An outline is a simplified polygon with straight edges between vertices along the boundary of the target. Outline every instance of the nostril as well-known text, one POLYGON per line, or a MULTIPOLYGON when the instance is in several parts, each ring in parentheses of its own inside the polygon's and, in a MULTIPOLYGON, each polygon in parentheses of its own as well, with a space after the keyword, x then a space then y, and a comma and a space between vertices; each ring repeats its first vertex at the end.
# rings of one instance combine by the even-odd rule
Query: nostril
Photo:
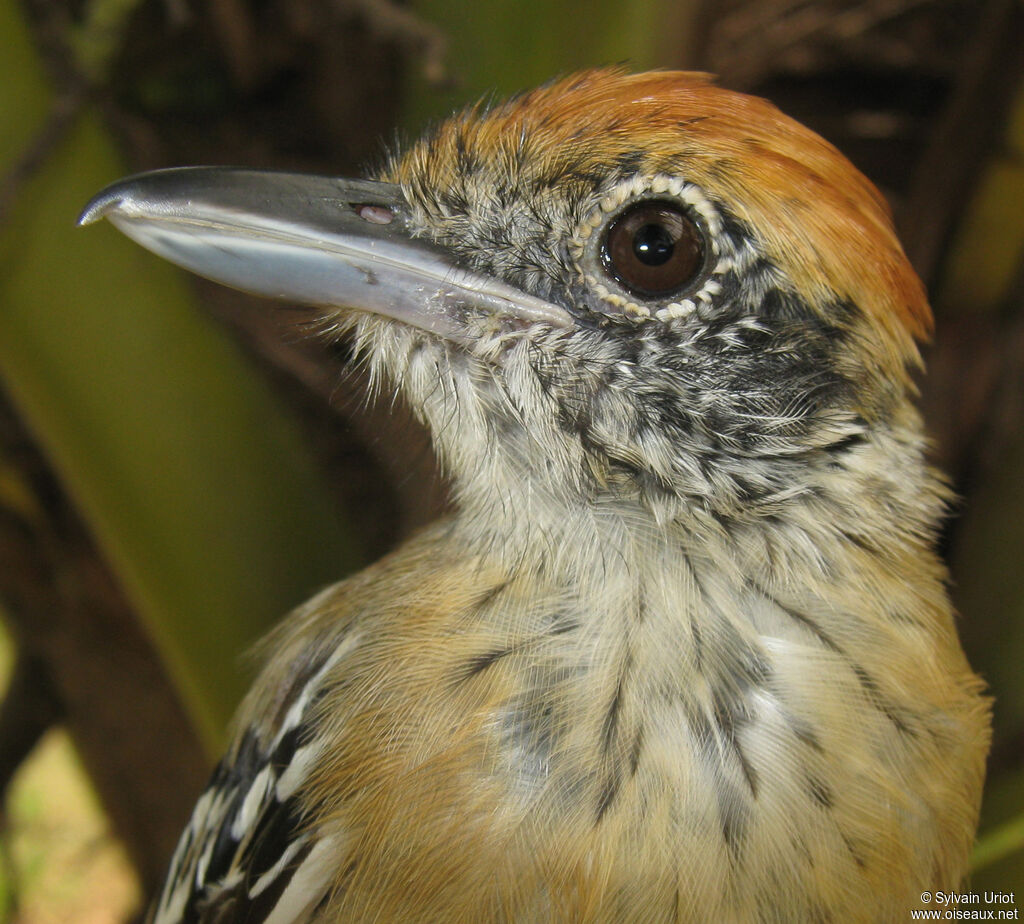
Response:
POLYGON ((388 224, 394 219, 394 212, 386 207, 366 204, 355 204, 354 208, 359 217, 368 222, 376 224, 388 224))

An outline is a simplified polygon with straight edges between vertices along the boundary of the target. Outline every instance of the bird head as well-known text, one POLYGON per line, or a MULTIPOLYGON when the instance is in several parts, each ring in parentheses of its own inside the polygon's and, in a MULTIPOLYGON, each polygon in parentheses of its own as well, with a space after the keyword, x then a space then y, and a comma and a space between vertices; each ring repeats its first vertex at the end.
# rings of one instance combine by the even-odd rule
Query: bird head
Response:
POLYGON ((221 168, 160 171, 124 180, 97 196, 82 215, 85 223, 105 216, 149 248, 201 274, 253 292, 321 306, 329 333, 351 332, 379 379, 396 382, 428 423, 463 506, 561 510, 580 501, 624 505, 664 522, 692 516, 749 520, 774 516, 793 502, 820 491, 850 454, 866 446, 919 441, 910 374, 931 318, 922 287, 901 250, 879 192, 832 146, 763 100, 715 87, 705 75, 674 72, 636 74, 604 68, 571 76, 489 108, 477 106, 447 120, 388 163, 375 180, 356 181, 221 168))

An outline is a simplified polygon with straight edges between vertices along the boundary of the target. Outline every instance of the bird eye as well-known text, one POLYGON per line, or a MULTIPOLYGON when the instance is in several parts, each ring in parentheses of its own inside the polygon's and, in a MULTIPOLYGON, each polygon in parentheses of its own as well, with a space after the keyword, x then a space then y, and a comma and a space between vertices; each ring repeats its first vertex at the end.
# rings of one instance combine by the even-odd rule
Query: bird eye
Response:
POLYGON ((683 288, 697 276, 704 264, 704 247, 702 233, 684 209, 670 201, 652 200, 635 204, 616 217, 605 234, 601 254, 603 265, 622 285, 635 294, 651 297, 669 295, 683 288))

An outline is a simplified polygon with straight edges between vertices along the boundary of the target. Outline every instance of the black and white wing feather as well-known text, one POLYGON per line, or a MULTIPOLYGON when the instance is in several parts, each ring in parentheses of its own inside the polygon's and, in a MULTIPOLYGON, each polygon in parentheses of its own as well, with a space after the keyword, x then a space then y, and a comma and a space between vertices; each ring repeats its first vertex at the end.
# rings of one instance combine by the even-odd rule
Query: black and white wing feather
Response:
POLYGON ((147 919, 148 924, 297 924, 311 920, 318 907, 327 900, 338 864, 339 838, 322 833, 303 816, 300 793, 324 746, 313 731, 315 707, 322 695, 324 677, 349 645, 344 643, 329 656, 306 668, 304 677, 294 684, 273 738, 264 744, 253 730, 245 730, 227 757, 218 765, 177 845, 163 888, 147 919))

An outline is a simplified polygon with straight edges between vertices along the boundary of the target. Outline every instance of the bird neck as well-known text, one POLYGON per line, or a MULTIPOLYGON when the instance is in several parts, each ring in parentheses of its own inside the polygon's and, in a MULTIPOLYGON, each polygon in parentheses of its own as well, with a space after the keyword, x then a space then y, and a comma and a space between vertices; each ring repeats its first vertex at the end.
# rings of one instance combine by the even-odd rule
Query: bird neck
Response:
MULTIPOLYGON (((820 381, 816 370, 729 368, 734 379, 750 382, 738 407, 729 403, 725 389, 700 388, 704 365, 719 354, 688 354, 686 363, 663 370, 663 382, 639 360, 624 365, 624 381, 617 381, 616 341, 591 342, 538 332, 518 338, 482 337, 464 350, 366 314, 350 321, 374 382, 395 381, 426 425, 452 484, 457 512, 453 527, 468 555, 484 555, 501 569, 544 575, 560 587, 600 592, 602 577, 615 562, 637 581, 658 584, 661 566, 681 575, 697 569, 713 583, 741 590, 753 580, 769 588, 822 587, 822 594, 859 593, 861 584, 876 590, 879 573, 895 573, 943 598, 940 569, 932 545, 948 494, 925 463, 922 425, 907 388, 883 388, 862 369, 848 370, 851 383, 820 381), (780 386, 774 390, 756 386, 766 379, 780 386)), ((784 338, 762 351, 782 364, 795 359, 784 338)))
MULTIPOLYGON (((905 582, 941 596, 941 569, 933 549, 934 535, 949 493, 924 461, 924 443, 917 414, 908 404, 889 424, 870 429, 840 452, 828 451, 776 463, 790 467, 787 490, 758 505, 716 505, 698 494, 649 492, 627 477, 596 470, 579 456, 504 446, 501 437, 481 446, 479 459, 456 458, 473 475, 461 477, 456 466, 455 491, 458 509, 454 528, 468 549, 482 550, 510 571, 526 569, 568 587, 588 588, 599 594, 606 576, 619 567, 636 584, 658 585, 667 573, 685 573, 740 592, 756 586, 778 594, 791 587, 820 588, 822 595, 839 596, 877 590, 878 573, 905 573, 905 582)), ((725 461, 715 477, 719 486, 728 485, 731 467, 725 461)), ((457 444, 465 455, 464 438, 457 444)), ((445 450, 443 434, 438 447, 445 450)))

